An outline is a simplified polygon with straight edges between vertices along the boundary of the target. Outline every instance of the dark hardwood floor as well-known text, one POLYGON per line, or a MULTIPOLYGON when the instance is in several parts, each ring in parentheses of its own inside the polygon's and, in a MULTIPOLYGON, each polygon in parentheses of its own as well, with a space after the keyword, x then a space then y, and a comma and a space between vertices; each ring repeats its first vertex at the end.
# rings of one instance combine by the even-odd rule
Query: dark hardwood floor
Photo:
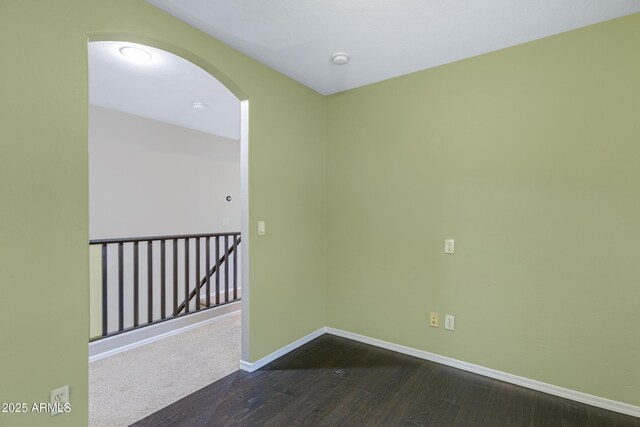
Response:
POLYGON ((330 335, 324 335, 251 374, 238 371, 137 422, 134 426, 270 426, 282 427, 302 425, 321 426, 600 426, 640 426, 640 419, 585 405, 434 363, 330 335))

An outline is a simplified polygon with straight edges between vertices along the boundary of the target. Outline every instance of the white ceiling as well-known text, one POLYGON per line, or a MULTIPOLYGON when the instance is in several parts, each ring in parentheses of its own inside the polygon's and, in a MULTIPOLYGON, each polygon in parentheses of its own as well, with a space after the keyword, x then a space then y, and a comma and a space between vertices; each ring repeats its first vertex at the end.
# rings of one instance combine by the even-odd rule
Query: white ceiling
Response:
POLYGON ((530 41, 640 11, 640 0, 305 0, 146 0, 160 8, 278 71, 323 94, 330 94, 530 41), (330 61, 331 55, 339 50, 351 54, 351 60, 346 66, 335 66, 330 61))
POLYGON ((239 139, 240 106, 239 100, 223 85, 207 72, 183 58, 162 50, 130 43, 105 41, 89 43, 89 103, 96 105, 180 126, 234 139, 239 139), (152 60, 144 62, 133 62, 122 55, 118 50, 125 46, 135 46, 140 47, 152 54, 152 60), (194 102, 203 102, 207 107, 203 110, 194 110, 192 106, 194 102))

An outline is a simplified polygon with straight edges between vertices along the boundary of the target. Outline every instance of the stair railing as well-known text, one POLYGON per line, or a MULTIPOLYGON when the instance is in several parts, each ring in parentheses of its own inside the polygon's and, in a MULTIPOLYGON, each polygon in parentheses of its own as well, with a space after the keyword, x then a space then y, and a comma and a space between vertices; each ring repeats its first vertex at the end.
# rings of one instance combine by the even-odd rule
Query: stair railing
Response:
POLYGON ((240 301, 239 272, 239 246, 241 239, 240 232, 227 233, 216 233, 90 240, 90 246, 100 246, 101 254, 100 278, 101 298, 101 334, 90 339, 92 341, 227 304, 240 301), (109 262, 116 257, 117 263, 109 262), (202 294, 203 287, 205 292, 204 298, 202 294))

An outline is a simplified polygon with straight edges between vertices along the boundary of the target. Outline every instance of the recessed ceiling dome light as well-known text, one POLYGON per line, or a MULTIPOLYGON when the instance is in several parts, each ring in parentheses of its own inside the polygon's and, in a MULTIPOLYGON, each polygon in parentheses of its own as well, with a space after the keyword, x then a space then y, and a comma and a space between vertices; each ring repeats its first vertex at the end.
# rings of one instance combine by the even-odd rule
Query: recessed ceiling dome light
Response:
POLYGON ((192 104, 192 108, 196 110, 203 110, 207 107, 206 106, 204 103, 200 102, 195 102, 192 104))
POLYGON ((331 57, 333 64, 338 65, 343 65, 347 64, 350 58, 349 54, 344 52, 336 52, 331 57))
POLYGON ((148 61, 152 59, 152 54, 143 49, 129 46, 126 46, 119 49, 120 53, 127 58, 139 62, 143 62, 148 61))

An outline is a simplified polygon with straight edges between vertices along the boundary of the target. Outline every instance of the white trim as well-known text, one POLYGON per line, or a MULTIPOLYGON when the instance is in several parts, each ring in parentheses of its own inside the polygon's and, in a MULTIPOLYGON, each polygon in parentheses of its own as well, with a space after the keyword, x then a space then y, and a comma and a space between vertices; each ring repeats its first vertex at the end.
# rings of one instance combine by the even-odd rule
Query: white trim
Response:
POLYGON ((259 368, 253 366, 253 364, 249 362, 243 361, 245 360, 240 360, 239 365, 239 369, 246 372, 253 372, 259 368))
POLYGON ((241 287, 243 290, 242 298, 241 331, 241 359, 248 359, 250 354, 250 298, 249 277, 250 253, 249 249, 250 245, 249 186, 249 100, 244 100, 240 102, 240 143, 241 195, 241 243, 240 247, 241 255, 241 287))
POLYGON ((287 345, 264 357, 252 363, 241 360, 240 362, 239 369, 248 372, 253 372, 261 368, 271 362, 281 357, 316 338, 326 333, 326 328, 323 327, 287 345))
POLYGON ((425 351, 380 340, 338 329, 326 327, 326 333, 412 356, 463 370, 549 394, 601 408, 640 418, 640 407, 591 395, 530 379, 454 359, 425 351))
POLYGON ((182 317, 140 329, 133 330, 129 332, 89 343, 89 354, 96 353, 89 357, 89 363, 148 344, 191 330, 204 325, 214 323, 238 312, 240 303, 233 303, 226 307, 234 308, 233 311, 222 314, 214 309, 208 310, 188 316, 182 317), (187 320, 193 321, 198 314, 207 314, 207 319, 181 327, 175 328, 187 320), (157 333, 163 329, 158 329, 161 327, 170 327, 169 331, 162 333, 157 333), (147 338, 140 339, 141 337, 151 335, 147 338), (131 342, 125 345, 124 342, 131 342))

